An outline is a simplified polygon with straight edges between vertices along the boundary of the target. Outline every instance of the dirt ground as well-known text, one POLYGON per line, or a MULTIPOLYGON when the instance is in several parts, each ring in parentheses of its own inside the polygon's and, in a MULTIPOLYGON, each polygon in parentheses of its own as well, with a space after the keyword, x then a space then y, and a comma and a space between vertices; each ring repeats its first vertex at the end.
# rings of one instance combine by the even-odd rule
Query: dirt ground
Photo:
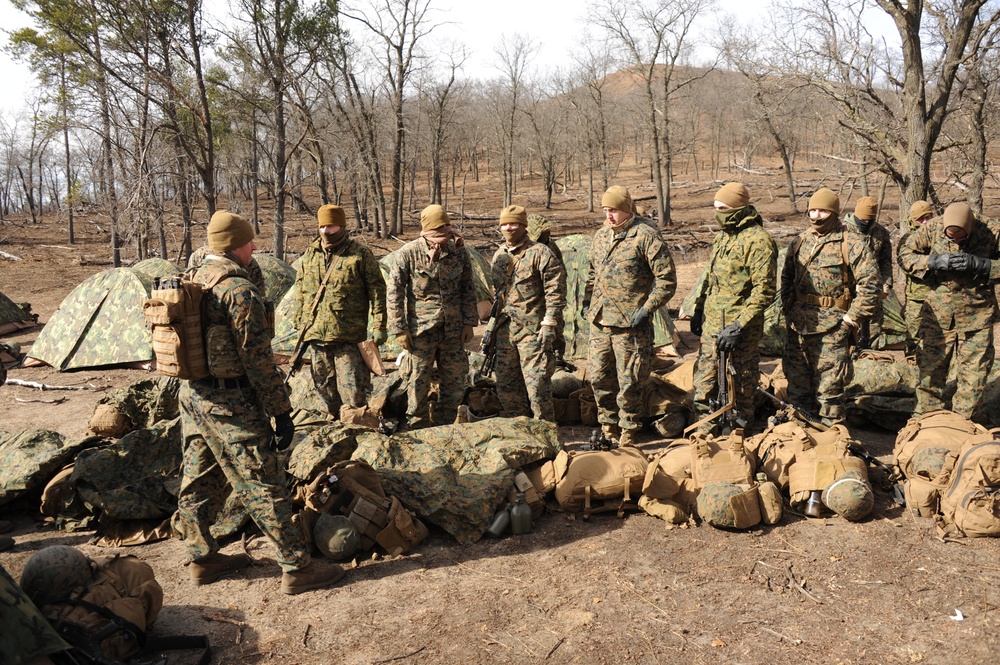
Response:
MULTIPOLYGON (((837 518, 809 519, 788 512, 778 525, 733 533, 704 526, 674 529, 645 514, 594 516, 588 521, 553 512, 538 521, 532 534, 461 546, 438 529, 410 556, 358 560, 338 587, 291 597, 278 593, 280 573, 272 547, 262 538, 250 538, 248 549, 257 564, 243 574, 200 588, 189 583, 182 544, 176 539, 121 551, 151 564, 165 592, 165 605, 154 628, 154 634, 208 634, 218 663, 719 663, 918 663, 997 662, 1000 597, 1000 542, 989 539, 945 543, 935 537, 931 521, 907 515, 878 490, 875 512, 859 524, 837 518)), ((0 249, 23 260, 0 260, 0 290, 15 301, 29 301, 44 323, 76 283, 107 266, 82 264, 108 256, 108 240, 94 220, 78 219, 79 244, 64 245, 65 231, 56 219, 36 226, 22 220, 0 221, 0 249)), ((11 370, 10 377, 59 385, 89 385, 88 391, 41 391, 7 385, 0 389, 3 430, 54 429, 71 438, 83 437, 94 403, 108 390, 142 378, 144 370, 86 370, 69 374, 39 368, 11 370)), ((666 234, 678 266, 680 288, 669 306, 676 308, 701 270, 711 229, 711 195, 720 183, 675 188, 677 226, 666 234)), ((41 525, 36 503, 21 502, 0 509, 0 516, 15 522, 16 548, 0 555, 0 562, 16 579, 32 552, 51 544, 73 544, 93 556, 113 553, 89 544, 90 533, 67 534, 41 525)), ((596 227, 598 216, 584 212, 585 192, 559 196, 551 216, 559 235, 596 227)), ((777 176, 772 182, 748 183, 761 197, 769 228, 780 240, 804 224, 803 217, 783 217, 777 176)), ((851 429, 881 459, 889 462, 895 433, 873 429, 851 429)), ((301 252, 314 226, 303 215, 289 224, 290 247, 301 252)), ((464 230, 472 245, 483 248, 496 234, 491 222, 475 222, 464 230)), ((563 427, 560 434, 569 447, 590 435, 586 428, 563 427)), ((695 354, 696 341, 681 321, 681 354, 695 354)), ((28 348, 38 329, 3 338, 28 348)), ((639 442, 650 453, 664 444, 648 431, 639 442)), ((374 242, 380 255, 399 246, 395 241, 374 242)), ((516 197, 532 209, 540 197, 516 197)), ((192 662, 188 656, 171 656, 171 662, 192 662)), ((239 551, 238 541, 223 551, 239 551)))

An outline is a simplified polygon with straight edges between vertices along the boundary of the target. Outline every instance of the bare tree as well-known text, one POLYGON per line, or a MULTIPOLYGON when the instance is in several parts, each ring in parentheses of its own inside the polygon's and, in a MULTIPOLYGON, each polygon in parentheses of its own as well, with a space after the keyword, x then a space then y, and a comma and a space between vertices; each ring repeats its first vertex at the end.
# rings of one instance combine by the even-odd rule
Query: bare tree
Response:
POLYGON ((501 172, 504 190, 504 207, 512 204, 514 189, 515 163, 514 159, 515 145, 518 135, 518 115, 527 83, 526 77, 528 65, 537 51, 537 46, 522 34, 515 34, 509 39, 503 36, 495 51, 498 58, 496 66, 502 75, 491 89, 491 106, 495 123, 494 127, 501 161, 501 172))

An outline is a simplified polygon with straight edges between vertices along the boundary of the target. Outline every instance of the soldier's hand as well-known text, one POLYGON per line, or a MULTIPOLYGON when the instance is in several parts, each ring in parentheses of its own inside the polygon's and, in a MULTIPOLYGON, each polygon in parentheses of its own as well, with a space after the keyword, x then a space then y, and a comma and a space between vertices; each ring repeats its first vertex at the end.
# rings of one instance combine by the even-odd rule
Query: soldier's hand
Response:
POLYGON ((950 261, 951 254, 933 254, 928 257, 927 266, 929 270, 935 270, 939 271, 944 270, 948 270, 950 261))
POLYGON ((641 326, 648 320, 650 315, 645 307, 640 307, 632 316, 630 320, 630 327, 635 328, 641 326))
POLYGON ((385 344, 387 340, 387 334, 385 330, 379 329, 375 329, 372 335, 372 339, 376 346, 381 346, 385 344))
POLYGON ((948 269, 952 271, 963 272, 969 271, 971 263, 970 262, 971 256, 963 253, 954 253, 948 255, 948 269))
POLYGON ((275 416, 275 422, 274 429, 276 440, 277 450, 286 450, 291 444, 294 436, 295 426, 291 416, 291 411, 275 416))
POLYGON ((402 348, 407 351, 412 351, 412 340, 411 336, 409 332, 405 332, 396 336, 396 341, 398 345, 402 348))
POLYGON ((462 327, 461 338, 461 343, 463 346, 467 344, 473 340, 474 334, 474 327, 470 325, 466 325, 462 327))
POLYGON ((690 329, 691 333, 699 337, 701 337, 703 331, 704 313, 702 307, 697 307, 690 320, 690 329))
POLYGON ((969 271, 979 276, 988 277, 991 271, 992 263, 990 259, 983 257, 968 255, 970 264, 969 271))
POLYGON ((880 299, 884 299, 888 298, 891 292, 891 285, 887 283, 884 283, 880 295, 880 299))
POLYGON ((556 335, 554 326, 542 325, 539 330, 538 337, 539 341, 542 345, 545 351, 551 351, 556 335))
POLYGON ((842 319, 842 324, 852 331, 859 329, 859 324, 852 319, 849 315, 845 314, 842 319))
POLYGON ((718 335, 716 341, 716 345, 719 350, 727 353, 733 351, 736 347, 744 327, 740 323, 736 322, 722 329, 718 335))

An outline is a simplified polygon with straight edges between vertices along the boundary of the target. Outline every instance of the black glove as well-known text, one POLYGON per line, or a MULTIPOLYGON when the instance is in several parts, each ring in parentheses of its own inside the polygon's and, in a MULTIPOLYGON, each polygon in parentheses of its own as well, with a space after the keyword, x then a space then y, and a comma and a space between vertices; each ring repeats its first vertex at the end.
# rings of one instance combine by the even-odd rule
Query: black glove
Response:
POLYGON ((986 258, 963 253, 950 254, 948 266, 950 270, 964 272, 971 272, 977 275, 988 275, 991 267, 991 261, 986 258))
POLYGON ((948 269, 952 271, 963 272, 970 270, 970 262, 971 256, 963 253, 954 253, 948 255, 948 269))
POLYGON ((992 266, 992 262, 990 259, 983 257, 969 255, 971 266, 970 271, 979 276, 985 277, 989 277, 992 266))
POLYGON ((727 326, 720 331, 716 338, 716 345, 719 350, 728 353, 735 349, 743 330, 743 326, 737 322, 727 326))
POLYGON ((295 426, 291 416, 291 411, 275 416, 275 421, 274 430, 277 450, 286 450, 291 444, 294 436, 295 426))
POLYGON ((953 255, 951 254, 933 254, 928 257, 927 264, 928 270, 935 270, 940 271, 949 269, 950 259, 953 255))
POLYGON ((640 307, 632 316, 630 320, 630 327, 635 328, 639 327, 645 323, 649 318, 650 314, 644 307, 640 307))
POLYGON ((703 331, 704 315, 702 307, 697 307, 690 320, 690 329, 691 333, 699 337, 701 336, 703 331))

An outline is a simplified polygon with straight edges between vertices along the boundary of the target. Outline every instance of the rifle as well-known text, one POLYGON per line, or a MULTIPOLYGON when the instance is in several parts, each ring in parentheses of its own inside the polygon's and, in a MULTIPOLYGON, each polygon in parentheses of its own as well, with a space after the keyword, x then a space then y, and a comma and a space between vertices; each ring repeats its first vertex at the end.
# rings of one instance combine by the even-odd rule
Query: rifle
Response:
POLYGON ((474 381, 478 383, 483 378, 492 375, 495 369, 496 357, 496 346, 497 342, 496 335, 497 329, 504 321, 502 311, 506 288, 506 284, 496 295, 492 304, 486 327, 482 336, 480 352, 484 357, 482 366, 475 374, 474 381))
POLYGON ((730 380, 730 376, 735 376, 735 371, 730 360, 730 354, 719 349, 718 353, 717 384, 718 392, 715 400, 710 400, 710 406, 713 411, 723 411, 723 416, 725 423, 721 434, 730 434, 735 428, 745 428, 747 422, 735 414, 735 387, 730 380))
MULTIPOLYGON (((868 465, 878 468, 886 473, 886 478, 879 483, 880 487, 891 495, 894 502, 898 505, 905 507, 906 503, 905 494, 900 483, 901 477, 897 470, 886 464, 869 453, 860 443, 849 440, 847 446, 848 452, 862 460, 868 465)), ((757 392, 767 397, 780 407, 796 415, 821 431, 828 431, 830 427, 822 423, 819 419, 805 411, 783 400, 758 385, 757 392)))
POLYGON ((871 345, 870 326, 870 319, 866 319, 860 323, 858 328, 854 350, 852 354, 852 360, 857 360, 863 351, 869 349, 871 345))

